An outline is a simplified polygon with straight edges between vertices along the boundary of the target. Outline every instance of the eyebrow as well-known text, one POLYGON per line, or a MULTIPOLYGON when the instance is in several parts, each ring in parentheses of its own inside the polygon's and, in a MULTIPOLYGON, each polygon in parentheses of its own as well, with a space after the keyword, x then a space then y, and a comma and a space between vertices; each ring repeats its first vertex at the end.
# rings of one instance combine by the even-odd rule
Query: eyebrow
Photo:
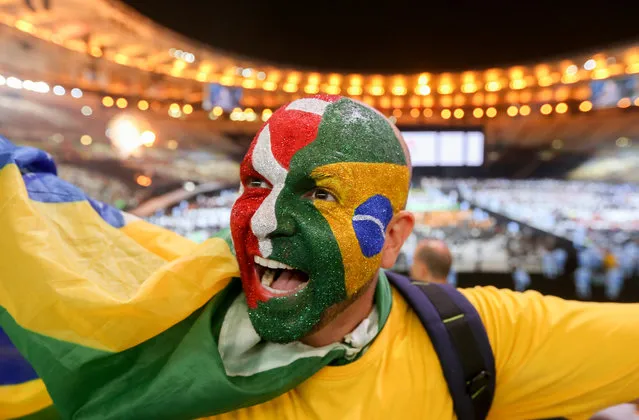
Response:
POLYGON ((326 167, 330 165, 323 165, 312 170, 309 174, 311 178, 316 179, 331 179, 329 178, 338 179, 342 179, 336 172, 332 170, 328 167, 326 167))
POLYGON ((314 170, 310 173, 310 177, 315 180, 334 179, 339 179, 339 177, 335 174, 331 172, 322 170, 318 171, 314 170))
POLYGON ((334 173, 328 172, 311 172, 311 178, 315 183, 316 186, 320 186, 332 189, 336 193, 339 191, 345 192, 343 191, 348 187, 343 178, 334 173))

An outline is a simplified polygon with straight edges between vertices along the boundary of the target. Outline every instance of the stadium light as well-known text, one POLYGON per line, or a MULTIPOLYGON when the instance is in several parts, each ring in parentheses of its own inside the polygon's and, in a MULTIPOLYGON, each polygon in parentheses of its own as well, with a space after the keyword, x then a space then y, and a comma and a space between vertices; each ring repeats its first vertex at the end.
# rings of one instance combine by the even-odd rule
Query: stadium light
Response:
POLYGON ((108 127, 108 136, 119 155, 123 159, 138 151, 141 146, 145 144, 153 144, 156 138, 155 133, 148 128, 148 123, 144 120, 125 114, 116 117, 109 122, 108 127))

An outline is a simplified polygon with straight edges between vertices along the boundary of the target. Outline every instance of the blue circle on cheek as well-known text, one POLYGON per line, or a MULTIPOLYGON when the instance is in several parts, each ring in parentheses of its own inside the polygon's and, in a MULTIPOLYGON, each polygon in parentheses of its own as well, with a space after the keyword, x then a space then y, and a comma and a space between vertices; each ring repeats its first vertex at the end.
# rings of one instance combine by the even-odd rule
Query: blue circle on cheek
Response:
POLYGON ((383 248, 385 236, 385 231, 393 215, 393 212, 390 200, 382 195, 376 195, 371 197, 355 209, 352 223, 362 254, 368 258, 379 254, 383 248))

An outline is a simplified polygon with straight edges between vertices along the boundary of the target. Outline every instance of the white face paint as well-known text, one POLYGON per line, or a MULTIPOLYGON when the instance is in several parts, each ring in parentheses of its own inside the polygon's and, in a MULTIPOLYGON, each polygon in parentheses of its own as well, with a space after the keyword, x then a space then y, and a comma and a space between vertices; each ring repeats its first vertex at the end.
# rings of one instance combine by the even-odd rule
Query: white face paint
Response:
POLYGON ((354 222, 359 221, 370 221, 376 224, 379 228, 381 232, 381 235, 384 236, 385 234, 385 229, 384 225, 381 220, 373 216, 369 215, 354 215, 352 219, 354 222))
MULTIPOLYGON (((273 187, 251 219, 251 228, 258 241, 260 252, 267 259, 273 251, 272 241, 267 237, 278 228, 275 209, 276 202, 284 186, 288 171, 280 165, 272 153, 270 128, 267 123, 259 135, 253 151, 252 160, 253 168, 265 178, 273 187)), ((315 98, 304 98, 292 102, 286 107, 286 111, 293 110, 307 112, 322 116, 330 102, 315 98)))
POLYGON ((274 156, 271 149, 270 130, 268 123, 261 132, 253 151, 252 162, 254 169, 259 173, 272 185, 272 189, 260 206, 251 219, 251 228, 258 241, 260 251, 263 257, 268 258, 272 252, 272 242, 268 237, 277 227, 277 222, 275 210, 276 201, 284 186, 285 180, 288 172, 277 161, 274 156))
POLYGON ((311 113, 322 116, 324 113, 327 106, 331 103, 320 99, 314 98, 304 98, 291 102, 286 108, 286 110, 297 110, 311 113))

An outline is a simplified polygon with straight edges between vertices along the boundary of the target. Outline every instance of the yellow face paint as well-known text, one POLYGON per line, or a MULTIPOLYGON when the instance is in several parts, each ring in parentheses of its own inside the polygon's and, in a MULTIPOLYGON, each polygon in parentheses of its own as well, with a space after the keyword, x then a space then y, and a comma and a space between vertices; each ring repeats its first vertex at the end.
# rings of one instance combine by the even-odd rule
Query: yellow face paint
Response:
POLYGON ((339 246, 343 261, 345 273, 345 283, 347 295, 351 297, 371 279, 380 265, 381 253, 368 257, 363 254, 361 240, 357 236, 353 221, 357 208, 374 196, 383 196, 389 200, 394 214, 403 208, 406 202, 410 172, 408 166, 385 163, 340 162, 316 168, 311 174, 318 187, 326 190, 335 196, 336 201, 315 200, 314 204, 329 224, 339 246))

